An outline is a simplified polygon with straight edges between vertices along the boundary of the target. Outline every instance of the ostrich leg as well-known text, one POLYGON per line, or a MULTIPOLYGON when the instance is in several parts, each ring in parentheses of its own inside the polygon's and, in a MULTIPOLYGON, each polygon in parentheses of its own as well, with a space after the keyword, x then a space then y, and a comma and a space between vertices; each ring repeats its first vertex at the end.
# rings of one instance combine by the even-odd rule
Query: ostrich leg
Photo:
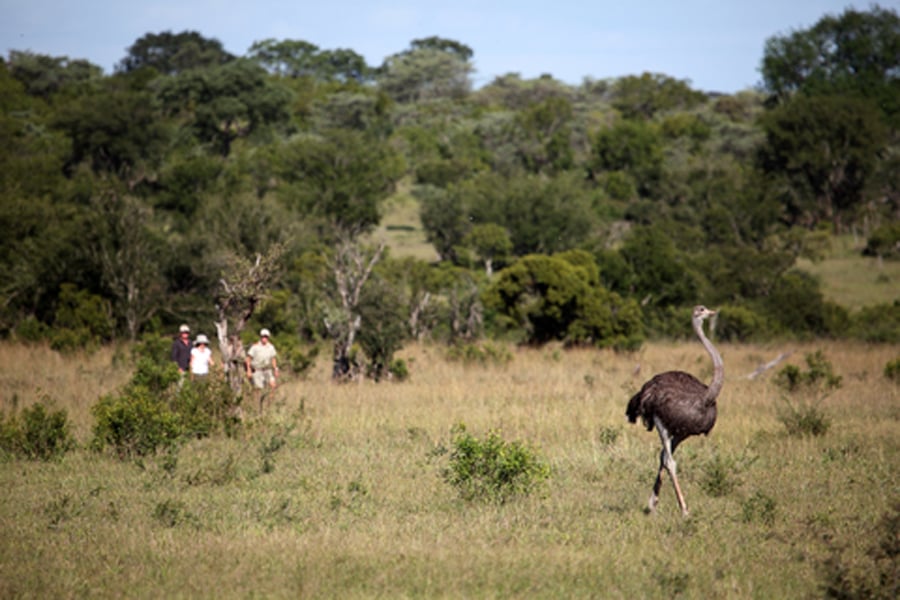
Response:
POLYGON ((662 470, 665 469, 671 477, 679 505, 685 518, 689 514, 684 497, 677 478, 677 464, 673 457, 673 440, 667 429, 663 426, 659 418, 654 418, 654 422, 660 437, 663 447, 660 457, 660 467, 650 500, 651 512, 658 501, 658 496, 661 485, 661 478, 662 470))
POLYGON ((660 462, 657 474, 650 498, 648 502, 648 508, 651 513, 655 512, 659 499, 659 494, 662 483, 662 473, 665 468, 666 462, 666 452, 664 448, 660 453, 660 462))

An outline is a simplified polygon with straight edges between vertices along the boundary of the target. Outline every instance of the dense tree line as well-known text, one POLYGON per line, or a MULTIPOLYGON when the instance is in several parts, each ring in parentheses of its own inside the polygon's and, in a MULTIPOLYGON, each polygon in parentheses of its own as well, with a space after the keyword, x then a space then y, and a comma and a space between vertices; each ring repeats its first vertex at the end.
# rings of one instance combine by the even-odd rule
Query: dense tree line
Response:
MULTIPOLYGON (((60 349, 162 332, 185 320, 207 329, 232 321, 232 343, 244 327, 264 321, 287 349, 332 343, 336 375, 387 375, 395 349, 411 338, 458 342, 502 335, 537 345, 552 340, 633 349, 647 336, 683 334, 686 311, 697 301, 723 307, 720 334, 735 340, 778 335, 873 335, 843 308, 824 301, 818 282, 795 266, 799 256, 816 257, 828 235, 853 229, 871 239, 867 252, 896 259, 900 237, 900 136, 900 17, 877 6, 824 17, 809 29, 770 38, 764 46, 761 88, 727 96, 693 90, 688 82, 652 72, 567 86, 548 75, 527 81, 513 72, 473 90, 473 50, 461 42, 434 37, 419 39, 374 67, 351 49, 326 50, 304 40, 261 40, 240 57, 194 31, 149 33, 134 42, 111 75, 83 60, 11 51, 0 67, 0 225, 1 333, 20 339, 48 339, 60 349), (390 196, 408 191, 420 205, 422 223, 439 261, 403 259, 368 243, 390 196), (267 265, 265 279, 253 279, 254 296, 239 296, 256 263, 267 265), (222 306, 241 306, 240 315, 228 315, 222 306)), ((900 337, 896 304, 888 328, 874 337, 900 337)))

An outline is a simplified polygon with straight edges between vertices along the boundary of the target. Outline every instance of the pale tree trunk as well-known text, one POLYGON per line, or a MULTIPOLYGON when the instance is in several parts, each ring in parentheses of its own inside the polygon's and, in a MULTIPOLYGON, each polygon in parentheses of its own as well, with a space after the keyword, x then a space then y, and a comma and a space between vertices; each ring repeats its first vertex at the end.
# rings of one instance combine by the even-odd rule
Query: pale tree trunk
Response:
POLYGON ((325 318, 325 326, 334 343, 332 377, 336 380, 347 380, 356 378, 358 374, 351 360, 351 352, 354 340, 362 325, 361 318, 357 311, 361 292, 373 269, 383 254, 385 244, 381 243, 372 256, 366 261, 364 254, 355 242, 346 239, 339 242, 331 265, 334 276, 338 305, 330 318, 325 318))
POLYGON ((430 303, 431 296, 430 292, 425 292, 412 309, 409 321, 409 328, 413 338, 420 341, 428 332, 428 325, 422 323, 422 315, 428 307, 430 303))

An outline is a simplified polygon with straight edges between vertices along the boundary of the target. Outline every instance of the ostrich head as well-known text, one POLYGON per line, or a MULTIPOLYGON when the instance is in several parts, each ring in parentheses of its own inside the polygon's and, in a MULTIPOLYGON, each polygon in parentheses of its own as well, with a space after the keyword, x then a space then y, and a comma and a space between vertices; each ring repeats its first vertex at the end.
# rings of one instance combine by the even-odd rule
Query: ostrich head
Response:
POLYGON ((709 309, 702 305, 696 305, 693 310, 692 319, 695 321, 699 321, 701 322, 707 318, 716 314, 716 311, 709 309))

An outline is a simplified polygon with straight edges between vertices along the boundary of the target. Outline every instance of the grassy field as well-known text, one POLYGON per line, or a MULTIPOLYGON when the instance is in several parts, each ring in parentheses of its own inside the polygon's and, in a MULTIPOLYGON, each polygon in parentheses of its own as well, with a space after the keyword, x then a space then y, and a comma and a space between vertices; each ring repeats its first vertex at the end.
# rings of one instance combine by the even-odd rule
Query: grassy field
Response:
POLYGON ((900 299, 900 261, 883 261, 875 258, 862 256, 861 252, 865 245, 865 240, 849 235, 833 238, 831 251, 826 260, 814 263, 804 259, 798 261, 798 267, 818 277, 822 285, 822 291, 826 298, 852 311, 868 305, 889 304, 900 299))
MULTIPOLYGON (((53 463, 7 460, 0 467, 0 598, 128 597, 327 598, 795 598, 821 596, 827 583, 876 579, 878 572, 897 575, 897 564, 872 552, 883 541, 897 545, 897 519, 886 530, 882 517, 900 509, 900 387, 883 376, 884 364, 898 357, 898 348, 844 343, 779 346, 723 346, 726 378, 717 425, 709 437, 689 439, 678 451, 679 473, 692 516, 682 519, 670 482, 666 480, 657 514, 644 514, 660 446, 657 436, 624 420, 626 399, 653 373, 677 367, 709 379, 709 360, 698 344, 650 344, 634 355, 604 351, 516 350, 507 366, 465 365, 445 360, 441 348, 414 345, 401 354, 411 366, 411 379, 404 383, 333 385, 323 360, 305 380, 287 379, 267 412, 249 415, 239 435, 192 441, 173 455, 126 463, 79 448, 53 463), (539 493, 501 505, 462 501, 440 475, 447 462, 451 427, 459 422, 478 437, 490 431, 532 445, 553 469, 539 493), (804 367, 804 355, 820 349, 844 381, 838 390, 811 398, 789 397, 795 408, 808 403, 831 422, 822 436, 790 436, 779 417, 788 405, 772 377, 786 363, 804 367), (794 352, 787 361, 752 381, 746 375, 784 350, 794 352)), ((2 410, 49 397, 68 412, 81 445, 90 440, 90 407, 97 396, 127 380, 128 369, 112 350, 66 360, 47 350, 0 346, 2 410)))

